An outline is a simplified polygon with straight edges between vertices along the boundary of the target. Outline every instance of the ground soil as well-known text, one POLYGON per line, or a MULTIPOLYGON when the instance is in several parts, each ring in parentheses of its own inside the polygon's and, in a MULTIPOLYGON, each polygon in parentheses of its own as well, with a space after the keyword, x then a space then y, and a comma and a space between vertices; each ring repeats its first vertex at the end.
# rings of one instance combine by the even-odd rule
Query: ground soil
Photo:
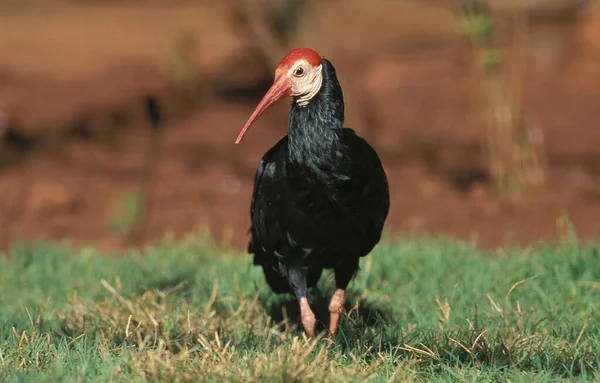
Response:
MULTIPOLYGON (((164 135, 160 149, 154 207, 148 226, 147 242, 171 232, 178 238, 209 228, 215 239, 241 249, 248 242, 249 206, 255 168, 261 155, 285 133, 287 107, 284 102, 265 114, 239 146, 232 142, 266 89, 269 77, 247 58, 244 40, 235 32, 223 2, 154 1, 128 2, 1 0, 0 5, 0 109, 5 119, 0 149, 0 244, 5 246, 10 240, 26 241, 42 240, 117 249, 130 244, 110 227, 124 194, 138 190, 149 130, 142 99, 149 94, 158 98, 165 114, 164 135), (194 65, 214 90, 192 108, 184 108, 169 84, 174 45, 183 32, 195 37, 194 65)), ((392 203, 387 229, 398 235, 430 234, 477 240, 484 247, 512 244, 529 244, 561 234, 560 216, 566 212, 582 239, 594 237, 600 221, 600 131, 597 120, 600 90, 600 13, 596 6, 569 34, 562 59, 550 64, 528 59, 523 94, 526 109, 535 116, 544 134, 547 184, 515 196, 498 197, 487 191, 488 181, 485 124, 478 103, 480 86, 469 47, 456 35, 453 15, 434 1, 428 5, 398 2, 321 2, 300 44, 314 46, 334 63, 346 95, 347 125, 354 128, 378 150, 389 175, 392 203)))

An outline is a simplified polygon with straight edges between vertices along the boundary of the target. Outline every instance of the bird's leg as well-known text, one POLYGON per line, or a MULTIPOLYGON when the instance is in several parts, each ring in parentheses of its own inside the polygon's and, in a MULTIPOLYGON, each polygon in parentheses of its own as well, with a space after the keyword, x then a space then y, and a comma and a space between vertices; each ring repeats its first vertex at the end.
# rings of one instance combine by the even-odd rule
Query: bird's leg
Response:
POLYGON ((329 307, 330 317, 330 321, 329 328, 331 335, 334 335, 336 331, 339 318, 343 309, 344 304, 345 290, 340 288, 337 288, 334 293, 330 301, 329 307))
POLYGON ((288 268, 288 278, 290 286, 296 297, 299 303, 302 324, 306 333, 309 338, 314 339, 315 337, 315 327, 316 319, 314 314, 310 307, 307 297, 307 279, 306 268, 295 265, 288 268))
POLYGON ((331 344, 333 340, 333 336, 337 329, 338 322, 344 307, 345 291, 352 278, 358 269, 358 262, 354 265, 346 265, 342 268, 336 269, 335 271, 336 289, 330 301, 329 307, 330 315, 330 320, 329 327, 330 333, 328 339, 328 343, 331 344))
POLYGON ((302 297, 300 300, 300 306, 301 318, 302 324, 306 333, 309 338, 314 339, 315 337, 315 329, 314 331, 316 320, 315 316, 310 307, 308 301, 306 297, 302 297))

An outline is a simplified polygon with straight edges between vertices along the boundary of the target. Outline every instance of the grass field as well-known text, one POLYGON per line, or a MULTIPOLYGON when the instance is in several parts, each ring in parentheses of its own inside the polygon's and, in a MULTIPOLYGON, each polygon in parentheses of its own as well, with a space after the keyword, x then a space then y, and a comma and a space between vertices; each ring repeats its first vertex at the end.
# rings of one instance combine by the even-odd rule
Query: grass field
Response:
MULTIPOLYGON (((10 258, 0 258, 0 381, 316 381, 394 381, 461 382, 600 381, 600 257, 597 245, 581 245, 575 240, 564 240, 560 245, 484 254, 470 244, 430 239, 411 239, 394 243, 386 241, 361 263, 362 271, 351 285, 347 309, 334 345, 328 348, 324 339, 310 345, 296 326, 298 309, 290 297, 273 297, 264 282, 261 271, 239 254, 222 254, 204 240, 160 244, 143 253, 132 252, 123 257, 102 255, 88 249, 76 253, 43 245, 15 247, 10 258)), ((314 298, 318 318, 327 320, 326 299, 332 288, 332 277, 327 274, 314 298)))

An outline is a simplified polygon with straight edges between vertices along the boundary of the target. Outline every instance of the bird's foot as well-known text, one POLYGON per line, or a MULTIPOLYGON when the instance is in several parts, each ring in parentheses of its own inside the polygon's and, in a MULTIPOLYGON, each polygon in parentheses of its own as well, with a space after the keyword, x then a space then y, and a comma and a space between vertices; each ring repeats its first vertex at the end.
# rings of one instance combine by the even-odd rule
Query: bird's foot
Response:
POLYGON ((308 301, 306 297, 302 297, 300 300, 300 306, 301 318, 302 324, 307 335, 311 339, 315 339, 315 329, 314 331, 316 320, 315 316, 310 307, 308 301))
POLYGON ((328 338, 328 343, 332 343, 333 339, 332 338, 335 333, 337 329, 337 325, 342 311, 344 306, 345 291, 339 288, 335 290, 335 291, 330 301, 329 307, 330 315, 330 323, 329 325, 330 335, 328 338))

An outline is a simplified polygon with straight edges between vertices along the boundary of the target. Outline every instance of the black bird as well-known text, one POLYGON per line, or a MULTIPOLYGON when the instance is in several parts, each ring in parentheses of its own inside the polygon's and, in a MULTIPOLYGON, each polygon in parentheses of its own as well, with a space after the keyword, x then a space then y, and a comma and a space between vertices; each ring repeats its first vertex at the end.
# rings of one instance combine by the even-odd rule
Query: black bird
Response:
POLYGON ((315 338, 315 318, 307 299, 307 290, 316 285, 324 269, 334 269, 336 288, 330 302, 330 336, 335 333, 344 301, 345 290, 359 268, 359 260, 370 252, 379 241, 390 206, 387 178, 378 155, 371 146, 351 129, 343 127, 344 107, 342 91, 332 63, 309 48, 298 48, 288 53, 277 65, 274 82, 237 137, 236 144, 240 142, 247 130, 261 114, 277 101, 289 95, 293 98, 288 121, 288 133, 261 158, 255 178, 250 210, 251 220, 251 237, 247 251, 254 255, 254 264, 262 266, 267 283, 275 293, 293 293, 299 302, 303 327, 310 338, 315 338))

